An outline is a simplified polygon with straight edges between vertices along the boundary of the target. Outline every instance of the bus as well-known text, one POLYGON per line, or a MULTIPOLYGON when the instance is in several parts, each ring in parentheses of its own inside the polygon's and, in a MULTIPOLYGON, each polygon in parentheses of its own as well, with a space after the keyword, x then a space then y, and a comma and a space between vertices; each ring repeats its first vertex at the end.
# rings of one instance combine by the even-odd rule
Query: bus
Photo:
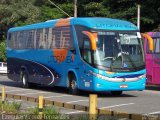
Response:
POLYGON ((146 70, 147 84, 160 85, 160 78, 159 80, 160 74, 160 32, 148 32, 148 34, 147 32, 144 40, 144 44, 146 64, 146 70), (148 46, 151 44, 153 44, 154 48, 153 51, 150 51, 148 46), (152 43, 153 42, 148 42, 149 38, 150 39, 154 42, 152 43))
POLYGON ((28 25, 20 27, 11 28, 8 30, 7 45, 7 56, 8 78, 17 81, 21 81, 23 87, 34 87, 35 84, 39 84, 43 85, 64 87, 68 88, 71 94, 77 94, 79 90, 99 92, 109 92, 114 95, 121 95, 123 91, 140 90, 144 90, 146 81, 146 74, 144 56, 143 46, 140 33, 137 27, 133 24, 127 21, 109 18, 87 17, 81 18, 67 18, 63 19, 49 20, 45 22, 28 25))

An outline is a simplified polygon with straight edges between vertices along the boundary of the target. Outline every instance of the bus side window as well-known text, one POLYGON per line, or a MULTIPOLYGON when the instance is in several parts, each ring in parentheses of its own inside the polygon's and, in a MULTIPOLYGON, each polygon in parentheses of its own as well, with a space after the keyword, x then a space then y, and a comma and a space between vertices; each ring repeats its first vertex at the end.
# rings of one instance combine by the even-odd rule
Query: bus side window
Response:
POLYGON ((156 38, 158 39, 155 39, 155 44, 154 45, 155 47, 154 52, 156 53, 160 53, 160 39, 156 38))
POLYGON ((69 47, 70 51, 72 51, 75 55, 76 53, 74 42, 73 32, 71 27, 70 28, 71 30, 70 34, 70 38, 69 47))
POLYGON ((28 36, 27 43, 27 47, 25 48, 29 49, 33 49, 34 47, 34 30, 30 30, 29 32, 28 30, 28 36))
POLYGON ((85 59, 83 58, 84 52, 83 44, 84 40, 83 42, 84 38, 84 33, 83 35, 82 31, 89 31, 89 28, 83 26, 77 25, 75 25, 76 35, 77 38, 76 38, 78 42, 78 45, 80 53, 82 58, 85 59))
POLYGON ((13 32, 12 39, 12 49, 17 49, 17 32, 13 32))
POLYGON ((43 29, 39 29, 37 32, 37 40, 38 38, 37 45, 39 46, 36 46, 40 49, 44 48, 43 47, 42 40, 43 42, 43 29))
POLYGON ((8 33, 7 46, 7 47, 12 48, 12 44, 11 41, 12 43, 11 38, 11 33, 8 33))
POLYGON ((52 28, 49 28, 48 35, 48 48, 47 46, 48 49, 52 48, 53 45, 52 45, 55 40, 53 35, 52 37, 52 28))
POLYGON ((92 64, 91 53, 91 46, 90 41, 88 37, 86 37, 84 38, 83 49, 84 47, 83 52, 83 59, 87 62, 91 64, 92 64))

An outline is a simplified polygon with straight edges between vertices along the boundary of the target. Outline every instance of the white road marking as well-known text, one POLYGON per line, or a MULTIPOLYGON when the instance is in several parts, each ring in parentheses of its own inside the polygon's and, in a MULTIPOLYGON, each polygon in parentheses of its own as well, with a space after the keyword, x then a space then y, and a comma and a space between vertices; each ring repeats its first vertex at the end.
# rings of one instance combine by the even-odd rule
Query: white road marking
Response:
POLYGON ((61 95, 57 96, 52 96, 45 97, 43 98, 48 98, 61 97, 71 96, 73 95, 71 95, 61 95))
POLYGON ((123 106, 132 105, 136 103, 128 103, 126 104, 120 104, 111 106, 101 107, 100 109, 110 108, 123 106))
MULTIPOLYGON (((71 101, 65 102, 67 103, 71 103, 82 102, 86 101, 86 102, 90 100, 87 99, 85 100, 81 100, 71 101)), ((100 100, 102 99, 97 99, 100 100)))
POLYGON ((9 92, 13 92, 24 91, 31 90, 29 89, 22 89, 18 90, 10 90, 4 91, 8 93, 9 92))
POLYGON ((150 115, 159 114, 160 112, 160 111, 155 111, 157 112, 152 112, 144 115, 150 115))
POLYGON ((64 114, 73 114, 85 112, 86 111, 76 111, 74 112, 69 112, 64 114))
POLYGON ((24 100, 10 100, 12 101, 7 101, 10 102, 20 102, 24 100))
POLYGON ((72 103, 85 101, 90 101, 88 100, 79 100, 75 101, 70 101, 65 103, 72 103))
POLYGON ((31 107, 26 107, 29 108, 35 108, 37 106, 29 106, 31 107))
POLYGON ((47 92, 33 92, 35 93, 32 93, 20 94, 17 95, 25 95, 36 94, 45 93, 47 92))

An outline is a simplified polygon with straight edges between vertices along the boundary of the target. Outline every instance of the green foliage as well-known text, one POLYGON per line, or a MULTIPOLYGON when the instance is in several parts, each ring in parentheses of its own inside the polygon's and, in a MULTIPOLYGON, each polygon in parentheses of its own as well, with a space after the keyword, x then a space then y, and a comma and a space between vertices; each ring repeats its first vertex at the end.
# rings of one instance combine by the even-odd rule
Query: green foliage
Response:
MULTIPOLYGON (((65 18, 69 17, 60 10, 49 2, 46 2, 42 1, 43 5, 42 4, 39 8, 41 12, 41 16, 38 18, 42 19, 40 20, 43 21, 54 19, 65 18)), ((60 1, 58 1, 60 2, 55 4, 62 9, 62 10, 67 12, 70 16, 73 16, 74 9, 73 8, 73 3, 65 2, 65 3, 63 2, 62 4, 58 4, 62 2, 60 1)))
MULTIPOLYGON (((156 30, 160 31, 159 29, 160 23, 159 25, 160 17, 160 0, 153 0, 155 1, 149 0, 79 0, 77 4, 78 10, 78 17, 106 17, 122 19, 130 21, 134 23, 135 25, 137 22, 137 3, 141 4, 141 28, 142 32, 153 31, 157 31, 156 30)), ((0 41, 6 38, 6 34, 8 29, 11 27, 19 26, 33 23, 38 22, 40 22, 52 19, 60 18, 64 18, 69 17, 66 15, 47 0, 0 0, 0 41)), ((53 2, 71 16, 73 17, 74 13, 74 0, 50 0, 53 2)))
MULTIPOLYGON (((44 107, 42 111, 43 115, 43 119, 45 120, 58 119, 56 120, 60 119, 64 119, 63 120, 67 119, 67 116, 65 116, 61 114, 52 106, 46 106, 48 107, 44 107)), ((34 107, 36 108, 29 109, 29 111, 25 113, 26 115, 25 114, 25 119, 29 118, 27 119, 31 118, 29 119, 34 118, 32 119, 36 118, 40 118, 41 116, 39 114, 39 108, 38 107, 34 107), (35 115, 33 117, 29 117, 32 115, 35 115)))
POLYGON ((34 1, 35 0, 0 0, 0 32, 1 38, 0 36, 1 40, 3 38, 4 40, 7 32, 7 31, 10 27, 23 25, 28 24, 30 24, 38 21, 39 11, 39 9, 35 6, 33 5, 34 1))
POLYGON ((0 14, 1 16, 0 23, 2 23, 6 25, 22 25, 18 23, 20 22, 18 21, 22 21, 20 23, 26 24, 36 22, 37 20, 38 15, 39 13, 39 9, 33 5, 33 0, 11 0, 7 2, 0 2, 1 3, 0 8, 0 14))
MULTIPOLYGON (((21 107, 21 103, 12 102, 10 103, 7 101, 6 100, 3 106, 4 108, 3 112, 7 113, 8 114, 15 114, 19 113, 21 107)), ((2 101, 0 101, 0 108, 2 108, 2 101)))
POLYGON ((91 2, 87 4, 84 6, 84 11, 89 11, 85 13, 87 14, 84 16, 90 16, 95 17, 93 16, 101 17, 105 17, 109 15, 110 13, 106 7, 105 9, 105 7, 102 3, 96 2, 91 2))
MULTIPOLYGON (((54 114, 59 115, 61 114, 53 107, 51 106, 47 106, 49 107, 44 107, 42 112, 43 112, 44 115, 54 114)), ((28 113, 34 114, 38 115, 39 113, 39 109, 40 108, 37 107, 29 109, 29 112, 28 113)))
POLYGON ((3 39, 3 41, 0 41, 0 61, 2 61, 6 62, 7 58, 6 57, 6 43, 3 39))

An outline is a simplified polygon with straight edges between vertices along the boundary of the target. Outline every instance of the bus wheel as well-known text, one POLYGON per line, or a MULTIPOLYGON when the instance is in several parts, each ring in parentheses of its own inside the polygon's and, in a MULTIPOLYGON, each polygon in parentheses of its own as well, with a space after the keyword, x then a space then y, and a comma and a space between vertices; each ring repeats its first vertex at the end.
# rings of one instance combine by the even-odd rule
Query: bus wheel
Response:
POLYGON ((25 88, 28 88, 29 86, 28 81, 28 77, 26 73, 27 72, 22 72, 22 77, 21 78, 22 82, 22 86, 25 88))
POLYGON ((79 93, 79 90, 78 90, 76 77, 73 75, 71 79, 70 77, 70 83, 69 90, 71 94, 75 95, 79 93))
POLYGON ((111 91, 111 94, 115 96, 120 96, 122 93, 122 91, 111 91))

